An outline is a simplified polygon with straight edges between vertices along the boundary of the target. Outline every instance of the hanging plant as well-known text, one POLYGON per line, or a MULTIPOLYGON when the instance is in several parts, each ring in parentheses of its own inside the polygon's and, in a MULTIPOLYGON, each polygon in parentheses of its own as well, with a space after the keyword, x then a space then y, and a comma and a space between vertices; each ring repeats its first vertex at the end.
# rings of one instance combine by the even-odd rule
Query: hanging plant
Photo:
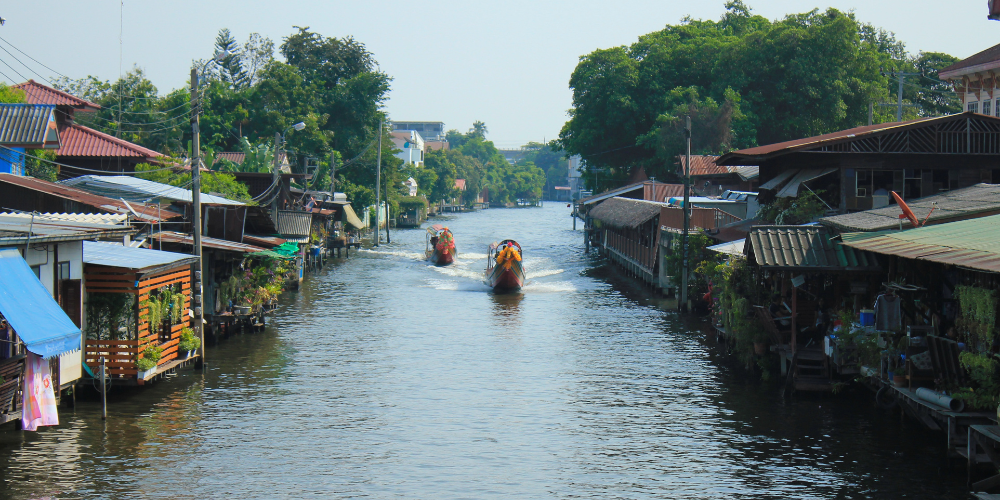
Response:
POLYGON ((172 295, 171 315, 171 319, 173 324, 177 324, 181 322, 183 318, 183 313, 184 297, 183 293, 177 293, 172 295))

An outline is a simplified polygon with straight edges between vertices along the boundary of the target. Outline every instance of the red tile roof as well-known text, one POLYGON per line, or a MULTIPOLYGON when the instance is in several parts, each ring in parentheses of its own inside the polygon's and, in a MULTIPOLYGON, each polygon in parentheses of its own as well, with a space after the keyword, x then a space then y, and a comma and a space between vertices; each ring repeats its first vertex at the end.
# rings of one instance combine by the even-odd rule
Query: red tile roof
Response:
POLYGON ((25 177, 0 172, 0 183, 7 183, 45 194, 73 201, 96 208, 108 213, 125 214, 130 214, 129 206, 146 221, 166 220, 182 216, 170 211, 162 210, 157 206, 134 203, 127 204, 122 201, 100 196, 81 190, 31 177, 25 177))
POLYGON ((63 91, 52 88, 38 83, 33 80, 29 80, 25 82, 11 87, 17 89, 24 91, 26 95, 26 102, 30 104, 66 105, 89 111, 95 111, 101 108, 99 105, 79 98, 63 91))
POLYGON ((73 123, 60 130, 60 136, 62 147, 55 152, 59 156, 84 157, 128 157, 151 158, 163 157, 162 154, 152 150, 81 125, 73 123))
POLYGON ((466 180, 464 179, 456 179, 455 182, 455 188, 456 188, 463 191, 466 190, 466 180))

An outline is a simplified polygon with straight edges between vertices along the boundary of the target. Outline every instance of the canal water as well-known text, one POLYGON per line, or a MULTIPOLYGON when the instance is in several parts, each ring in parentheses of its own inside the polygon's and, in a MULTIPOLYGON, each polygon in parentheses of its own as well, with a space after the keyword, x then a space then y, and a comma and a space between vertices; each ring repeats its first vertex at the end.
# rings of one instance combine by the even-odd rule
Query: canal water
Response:
POLYGON ((300 291, 287 293, 267 331, 230 338, 209 349, 206 372, 188 370, 144 390, 111 389, 107 423, 100 421, 100 403, 92 398, 60 411, 62 425, 37 432, 0 431, 0 498, 370 498, 375 499, 586 498, 590 499, 849 498, 967 498, 962 463, 945 459, 943 435, 923 430, 900 415, 875 408, 867 390, 783 399, 774 385, 747 378, 718 344, 707 341, 698 320, 682 322, 634 281, 582 250, 582 234, 574 231, 566 204, 547 203, 544 208, 487 210, 437 219, 453 229, 461 255, 454 266, 436 269, 421 259, 426 239, 422 230, 392 231, 392 243, 356 253, 307 278, 300 291), (480 282, 488 243, 509 237, 521 242, 529 281, 520 294, 495 295, 480 282))

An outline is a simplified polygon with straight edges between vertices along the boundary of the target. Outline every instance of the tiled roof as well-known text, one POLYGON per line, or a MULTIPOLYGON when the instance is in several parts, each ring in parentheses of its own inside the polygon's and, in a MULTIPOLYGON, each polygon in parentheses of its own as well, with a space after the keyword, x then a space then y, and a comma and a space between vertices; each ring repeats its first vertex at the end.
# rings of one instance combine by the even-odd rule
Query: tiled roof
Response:
POLYGON ((61 138, 62 146, 56 152, 57 156, 80 157, 122 157, 155 158, 162 157, 162 154, 141 146, 78 124, 72 123, 61 130, 61 138))
POLYGON ((939 77, 945 79, 956 75, 951 74, 966 69, 971 70, 978 66, 1000 63, 1000 44, 997 44, 958 62, 939 70, 939 77))
POLYGON ((75 107, 82 110, 95 111, 102 107, 97 104, 79 98, 63 91, 37 83, 33 79, 11 87, 25 92, 26 102, 33 104, 63 105, 75 107))
MULTIPOLYGON (((213 162, 218 163, 220 159, 225 159, 239 165, 242 164, 245 159, 245 153, 241 152, 219 152, 215 154, 213 162)), ((280 152, 278 156, 279 162, 283 163, 287 162, 286 152, 280 152)))
POLYGON ((9 147, 24 147, 34 149, 54 149, 59 147, 60 135, 57 129, 54 116, 55 106, 51 105, 17 104, 0 104, 0 144, 9 147))
MULTIPOLYGON (((1000 185, 980 183, 974 186, 950 191, 927 197, 905 201, 920 221, 927 219, 928 225, 944 222, 996 214, 1000 213, 1000 185)), ((828 217, 820 218, 819 223, 843 231, 874 231, 898 229, 902 223, 903 228, 909 229, 913 227, 908 219, 898 219, 902 211, 898 205, 893 204, 882 208, 828 217)))

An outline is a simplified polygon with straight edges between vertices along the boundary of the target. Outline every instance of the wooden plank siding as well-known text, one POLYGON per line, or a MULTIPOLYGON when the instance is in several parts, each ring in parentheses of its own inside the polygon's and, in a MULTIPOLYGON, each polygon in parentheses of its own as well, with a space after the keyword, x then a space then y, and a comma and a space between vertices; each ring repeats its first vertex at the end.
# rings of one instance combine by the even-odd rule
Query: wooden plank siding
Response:
POLYGON ((135 364, 141 346, 149 342, 162 348, 163 354, 157 365, 164 365, 172 362, 178 358, 178 348, 181 331, 190 325, 190 318, 185 312, 191 308, 191 267, 186 264, 151 275, 139 277, 133 270, 87 264, 84 271, 85 288, 88 293, 126 293, 136 295, 138 300, 136 319, 137 340, 86 340, 85 362, 92 367, 99 366, 99 357, 104 356, 108 373, 113 376, 134 377, 138 374, 135 364), (169 332, 161 332, 157 335, 153 334, 146 319, 148 315, 148 308, 143 305, 153 290, 179 284, 184 297, 183 306, 185 313, 180 323, 170 326, 169 332))

